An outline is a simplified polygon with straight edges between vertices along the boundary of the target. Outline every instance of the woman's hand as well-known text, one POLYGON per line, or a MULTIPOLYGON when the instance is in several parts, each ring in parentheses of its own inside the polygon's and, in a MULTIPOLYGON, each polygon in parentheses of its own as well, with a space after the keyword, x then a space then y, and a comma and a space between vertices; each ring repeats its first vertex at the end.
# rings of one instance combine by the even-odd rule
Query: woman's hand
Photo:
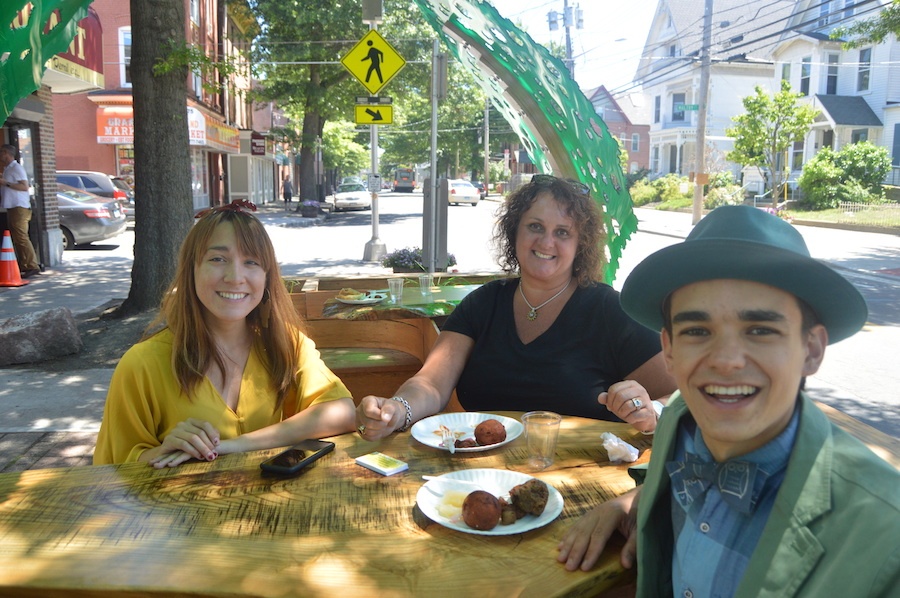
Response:
POLYGON ((204 461, 213 461, 218 455, 218 447, 220 439, 217 429, 208 422, 190 418, 177 424, 170 434, 165 437, 161 445, 147 450, 141 455, 140 460, 147 461, 153 466, 159 468, 176 466, 192 458, 204 461))
POLYGON ((579 568, 584 571, 589 571, 596 563, 613 533, 618 530, 627 540, 620 554, 620 562, 624 568, 630 569, 635 562, 637 546, 636 521, 636 509, 640 488, 637 488, 600 505, 582 516, 566 533, 558 546, 559 553, 557 559, 561 563, 565 563, 566 570, 573 571, 579 568))
POLYGON ((387 437, 405 421, 406 412, 403 403, 389 399, 370 395, 363 398, 356 410, 356 421, 357 431, 365 440, 374 441, 387 437))
POLYGON ((638 430, 645 433, 654 433, 658 418, 647 390, 638 382, 631 380, 625 380, 611 385, 607 392, 598 394, 598 402, 607 407, 609 411, 638 430))

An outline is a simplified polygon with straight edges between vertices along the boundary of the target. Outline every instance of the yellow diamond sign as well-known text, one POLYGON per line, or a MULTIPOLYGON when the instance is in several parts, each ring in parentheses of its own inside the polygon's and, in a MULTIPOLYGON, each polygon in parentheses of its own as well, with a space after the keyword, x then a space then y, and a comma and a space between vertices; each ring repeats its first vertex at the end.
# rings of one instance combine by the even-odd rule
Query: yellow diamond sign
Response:
POLYGON ((406 64, 405 60, 375 29, 371 29, 340 61, 343 65, 371 94, 375 94, 387 84, 406 64))

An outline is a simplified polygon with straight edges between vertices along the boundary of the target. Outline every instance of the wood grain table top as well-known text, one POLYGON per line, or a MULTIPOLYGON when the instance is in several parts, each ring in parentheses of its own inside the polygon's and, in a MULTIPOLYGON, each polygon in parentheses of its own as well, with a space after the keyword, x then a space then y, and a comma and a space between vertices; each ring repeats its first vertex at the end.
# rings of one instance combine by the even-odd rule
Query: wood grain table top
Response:
POLYGON ((645 461, 650 440, 627 425, 565 416, 561 427, 556 462, 543 472, 528 472, 523 436, 496 450, 454 454, 422 444, 406 432, 372 444, 353 433, 332 438, 337 448, 294 479, 263 476, 258 463, 279 450, 222 456, 213 463, 190 463, 173 469, 155 470, 143 464, 34 470, 0 475, 0 595, 23 596, 297 596, 313 597, 354 596, 590 596, 629 579, 618 564, 618 545, 610 548, 592 572, 567 572, 556 560, 558 540, 575 519, 595 505, 634 487, 625 465, 610 464, 599 435, 609 430, 639 448, 645 461), (471 468, 490 468, 526 472, 557 488, 565 502, 561 516, 542 528, 507 536, 482 536, 458 532, 427 520, 415 505, 424 476, 471 468), (410 470, 386 477, 355 464, 354 458, 377 450, 407 462, 410 470))

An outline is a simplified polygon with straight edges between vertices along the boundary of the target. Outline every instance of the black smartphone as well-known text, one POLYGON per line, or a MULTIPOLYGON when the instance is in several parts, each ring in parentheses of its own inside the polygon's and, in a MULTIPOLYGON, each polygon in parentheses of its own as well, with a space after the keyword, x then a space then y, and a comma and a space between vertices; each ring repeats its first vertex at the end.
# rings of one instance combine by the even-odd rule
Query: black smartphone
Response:
POLYGON ((334 450, 335 446, 333 442, 312 439, 304 440, 281 453, 261 463, 260 467, 264 472, 281 475, 295 475, 307 466, 334 450))

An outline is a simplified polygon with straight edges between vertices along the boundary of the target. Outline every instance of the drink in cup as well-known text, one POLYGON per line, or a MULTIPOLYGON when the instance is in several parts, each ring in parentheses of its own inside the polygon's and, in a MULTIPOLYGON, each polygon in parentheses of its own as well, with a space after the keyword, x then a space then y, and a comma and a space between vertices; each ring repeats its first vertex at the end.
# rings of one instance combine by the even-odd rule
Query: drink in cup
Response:
POLYGON ((547 411, 533 411, 522 415, 529 466, 533 471, 540 471, 551 465, 554 461, 561 416, 555 413, 547 411))

